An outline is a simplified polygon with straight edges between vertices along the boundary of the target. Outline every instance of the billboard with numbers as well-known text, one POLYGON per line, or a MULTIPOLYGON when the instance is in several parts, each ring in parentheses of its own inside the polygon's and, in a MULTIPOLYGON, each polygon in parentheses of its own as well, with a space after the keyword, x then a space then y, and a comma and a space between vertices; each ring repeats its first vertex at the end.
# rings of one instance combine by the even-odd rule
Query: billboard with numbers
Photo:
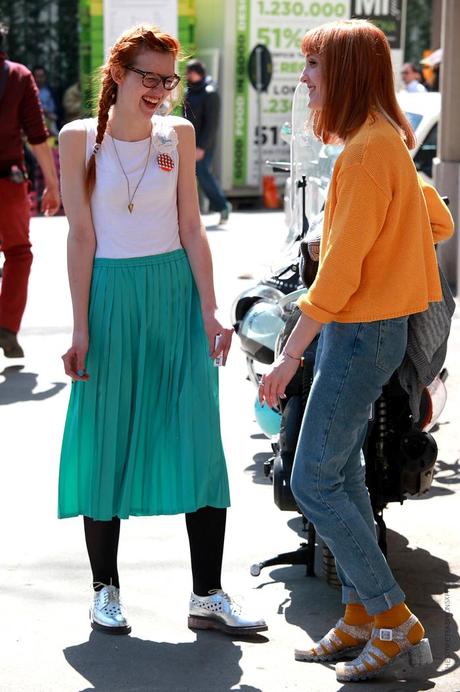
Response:
POLYGON ((402 58, 405 6, 405 0, 349 0, 324 2, 313 0, 236 0, 235 74, 233 168, 233 184, 235 188, 258 186, 258 147, 261 140, 263 161, 268 160, 283 161, 289 158, 289 147, 280 137, 280 130, 284 122, 290 120, 292 96, 305 63, 300 50, 301 39, 306 31, 325 22, 353 17, 369 19, 377 24, 388 36, 393 52, 394 63, 397 70, 402 58), (262 125, 257 124, 256 92, 248 81, 247 65, 248 57, 253 47, 260 42, 268 47, 273 59, 273 76, 267 91, 262 94, 262 125))

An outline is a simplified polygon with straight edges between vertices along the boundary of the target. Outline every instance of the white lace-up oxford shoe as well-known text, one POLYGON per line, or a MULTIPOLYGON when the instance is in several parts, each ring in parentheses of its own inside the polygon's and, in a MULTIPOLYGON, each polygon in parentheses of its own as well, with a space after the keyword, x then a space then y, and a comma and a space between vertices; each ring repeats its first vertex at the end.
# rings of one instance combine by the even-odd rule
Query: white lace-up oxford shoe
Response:
POLYGON ((203 597, 191 593, 188 623, 190 629, 216 629, 231 635, 246 635, 264 631, 268 629, 264 620, 246 612, 222 590, 210 591, 209 596, 203 597))
POLYGON ((120 592, 118 588, 112 585, 104 585, 102 589, 94 593, 94 597, 90 607, 90 617, 91 627, 95 630, 101 631, 109 634, 120 635, 129 634, 131 631, 131 627, 128 623, 125 610, 120 600, 120 592))

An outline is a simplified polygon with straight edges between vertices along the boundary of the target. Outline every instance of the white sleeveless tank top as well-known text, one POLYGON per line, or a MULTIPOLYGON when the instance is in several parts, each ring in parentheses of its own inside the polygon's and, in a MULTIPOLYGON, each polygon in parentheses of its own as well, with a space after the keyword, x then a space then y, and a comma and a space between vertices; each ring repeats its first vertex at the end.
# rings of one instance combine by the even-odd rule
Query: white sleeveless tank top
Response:
MULTIPOLYGON (((91 210, 97 245, 95 256, 103 258, 123 258, 153 255, 177 250, 182 247, 180 243, 177 204, 177 184, 179 160, 177 148, 177 135, 168 116, 153 116, 152 144, 146 170, 134 197, 132 214, 128 208, 128 185, 116 154, 112 137, 106 132, 96 158, 96 183, 91 200, 91 210), (171 171, 162 170, 157 160, 160 154, 169 154, 175 166, 171 171)), ((149 138, 134 142, 115 140, 117 150, 130 184, 130 194, 132 195, 144 169, 149 146, 149 138)), ((86 163, 91 156, 95 142, 97 119, 83 119, 86 130, 86 163)))

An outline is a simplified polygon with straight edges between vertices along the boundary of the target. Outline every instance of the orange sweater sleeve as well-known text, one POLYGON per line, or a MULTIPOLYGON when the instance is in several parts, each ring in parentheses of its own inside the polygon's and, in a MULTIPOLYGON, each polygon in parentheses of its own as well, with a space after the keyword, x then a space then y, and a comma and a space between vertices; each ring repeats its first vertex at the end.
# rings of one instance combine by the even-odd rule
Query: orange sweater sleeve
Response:
POLYGON ((443 201, 435 188, 425 182, 421 176, 418 176, 421 187, 424 195, 433 234, 433 240, 435 244, 451 237, 454 231, 454 225, 452 216, 447 206, 443 201))
POLYGON ((298 304, 303 312, 318 321, 325 323, 333 321, 359 287, 363 262, 376 240, 385 222, 390 199, 367 171, 361 162, 342 168, 337 176, 336 189, 330 192, 336 195, 336 205, 328 236, 321 242, 321 254, 317 276, 309 291, 298 300, 298 304))

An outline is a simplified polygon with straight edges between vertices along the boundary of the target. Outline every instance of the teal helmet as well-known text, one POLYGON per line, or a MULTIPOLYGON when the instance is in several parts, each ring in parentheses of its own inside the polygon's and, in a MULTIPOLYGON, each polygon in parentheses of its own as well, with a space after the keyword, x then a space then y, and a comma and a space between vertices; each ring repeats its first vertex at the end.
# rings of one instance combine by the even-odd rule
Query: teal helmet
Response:
POLYGON ((270 407, 266 403, 262 406, 259 401, 257 396, 254 407, 255 411, 255 417, 259 426, 265 435, 270 438, 279 434, 281 421, 281 415, 277 410, 270 407))

